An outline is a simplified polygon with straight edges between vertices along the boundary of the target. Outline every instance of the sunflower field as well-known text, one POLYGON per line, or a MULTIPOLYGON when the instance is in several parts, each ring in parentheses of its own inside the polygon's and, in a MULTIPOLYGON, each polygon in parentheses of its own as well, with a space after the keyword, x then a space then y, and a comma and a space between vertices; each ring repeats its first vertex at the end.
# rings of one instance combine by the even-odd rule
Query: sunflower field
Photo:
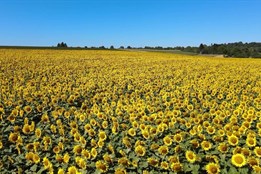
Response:
POLYGON ((60 174, 97 173, 113 173, 117 174, 134 173, 150 174, 165 173, 207 173, 211 174, 220 173, 261 173, 261 59, 216 58, 170 54, 170 53, 88 50, 0 49, 0 173, 56 173, 60 174))

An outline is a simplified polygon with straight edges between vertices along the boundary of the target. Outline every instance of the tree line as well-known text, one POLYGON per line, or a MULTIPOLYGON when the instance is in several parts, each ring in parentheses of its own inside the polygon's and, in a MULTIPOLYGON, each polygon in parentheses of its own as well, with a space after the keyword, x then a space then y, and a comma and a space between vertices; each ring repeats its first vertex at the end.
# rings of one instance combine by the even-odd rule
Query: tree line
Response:
MULTIPOLYGON (((214 44, 208 45, 201 43, 198 47, 194 46, 190 46, 182 47, 184 46, 168 47, 157 46, 155 47, 150 46, 140 47, 136 47, 126 46, 128 47, 121 46, 117 48, 114 47, 113 45, 109 47, 101 46, 97 47, 91 46, 93 47, 86 47, 88 46, 82 47, 71 47, 69 48, 89 49, 131 49, 152 50, 176 50, 197 54, 215 54, 222 55, 225 57, 237 57, 242 58, 244 57, 261 58, 261 43, 257 42, 246 43, 240 42, 236 42, 234 43, 214 44)), ((67 48, 67 44, 63 42, 57 44, 58 49, 59 48, 67 48)))

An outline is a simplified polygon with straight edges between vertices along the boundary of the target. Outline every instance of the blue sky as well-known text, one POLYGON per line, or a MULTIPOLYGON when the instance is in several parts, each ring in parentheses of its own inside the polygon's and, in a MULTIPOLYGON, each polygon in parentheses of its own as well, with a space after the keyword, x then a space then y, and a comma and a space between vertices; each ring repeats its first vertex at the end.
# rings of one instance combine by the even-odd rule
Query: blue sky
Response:
POLYGON ((214 43, 224 43, 240 41, 247 42, 253 41, 257 42, 261 42, 261 0, 0 0, 0 45, 20 45, 43 46, 51 46, 63 41, 70 46, 108 46, 113 45, 117 47, 122 46, 184 46, 197 46, 201 43, 209 44, 214 43))

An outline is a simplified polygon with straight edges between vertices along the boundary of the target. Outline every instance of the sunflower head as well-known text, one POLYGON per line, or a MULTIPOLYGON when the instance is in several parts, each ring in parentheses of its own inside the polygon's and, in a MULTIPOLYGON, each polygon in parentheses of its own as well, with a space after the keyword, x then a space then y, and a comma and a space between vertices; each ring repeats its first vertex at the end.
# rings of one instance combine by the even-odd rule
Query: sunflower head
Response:
POLYGON ((239 141, 237 136, 233 135, 232 135, 228 137, 228 143, 232 146, 236 146, 237 145, 239 141))
POLYGON ((242 166, 246 165, 246 159, 244 155, 239 153, 235 154, 234 154, 231 159, 233 165, 235 165, 237 167, 244 167, 242 166))
POLYGON ((210 162, 212 163, 208 163, 205 168, 206 168, 207 173, 210 174, 216 174, 220 172, 220 168, 218 164, 214 163, 210 162))
POLYGON ((261 158, 261 147, 255 147, 254 152, 257 157, 261 158))
POLYGON ((97 169, 102 173, 106 173, 108 170, 108 165, 104 162, 100 160, 95 163, 97 169))
POLYGON ((163 155, 164 156, 168 154, 169 150, 168 146, 164 145, 162 147, 161 145, 158 149, 159 154, 163 155))
POLYGON ((186 154, 185 154, 187 161, 191 163, 195 163, 197 158, 196 154, 192 151, 186 151, 186 154))
POLYGON ((175 162, 177 163, 171 163, 170 167, 172 171, 177 172, 179 172, 183 170, 183 167, 181 163, 179 162, 175 162))
POLYGON ((135 147, 135 153, 139 156, 144 156, 146 152, 146 150, 144 146, 140 145, 139 145, 135 147))

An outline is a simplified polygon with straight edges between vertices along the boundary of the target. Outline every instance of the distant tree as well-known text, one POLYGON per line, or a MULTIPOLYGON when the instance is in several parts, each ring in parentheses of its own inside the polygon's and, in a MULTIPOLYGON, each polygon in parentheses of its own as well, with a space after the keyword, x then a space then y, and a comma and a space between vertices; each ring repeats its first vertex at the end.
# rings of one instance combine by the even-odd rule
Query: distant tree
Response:
POLYGON ((127 49, 132 49, 132 47, 131 46, 127 46, 127 49))
POLYGON ((105 46, 100 46, 99 49, 106 49, 105 46))
POLYGON ((203 44, 201 43, 199 47, 199 53, 202 54, 204 50, 204 48, 205 48, 203 44))
POLYGON ((111 47, 110 45, 110 49, 114 49, 114 48, 113 44, 111 47))
POLYGON ((120 49, 124 49, 124 46, 120 46, 120 49))
POLYGON ((59 44, 58 42, 57 47, 64 47, 62 48, 67 47, 67 44, 63 42, 60 43, 59 44))
POLYGON ((88 49, 88 47, 86 46, 83 48, 88 49))

